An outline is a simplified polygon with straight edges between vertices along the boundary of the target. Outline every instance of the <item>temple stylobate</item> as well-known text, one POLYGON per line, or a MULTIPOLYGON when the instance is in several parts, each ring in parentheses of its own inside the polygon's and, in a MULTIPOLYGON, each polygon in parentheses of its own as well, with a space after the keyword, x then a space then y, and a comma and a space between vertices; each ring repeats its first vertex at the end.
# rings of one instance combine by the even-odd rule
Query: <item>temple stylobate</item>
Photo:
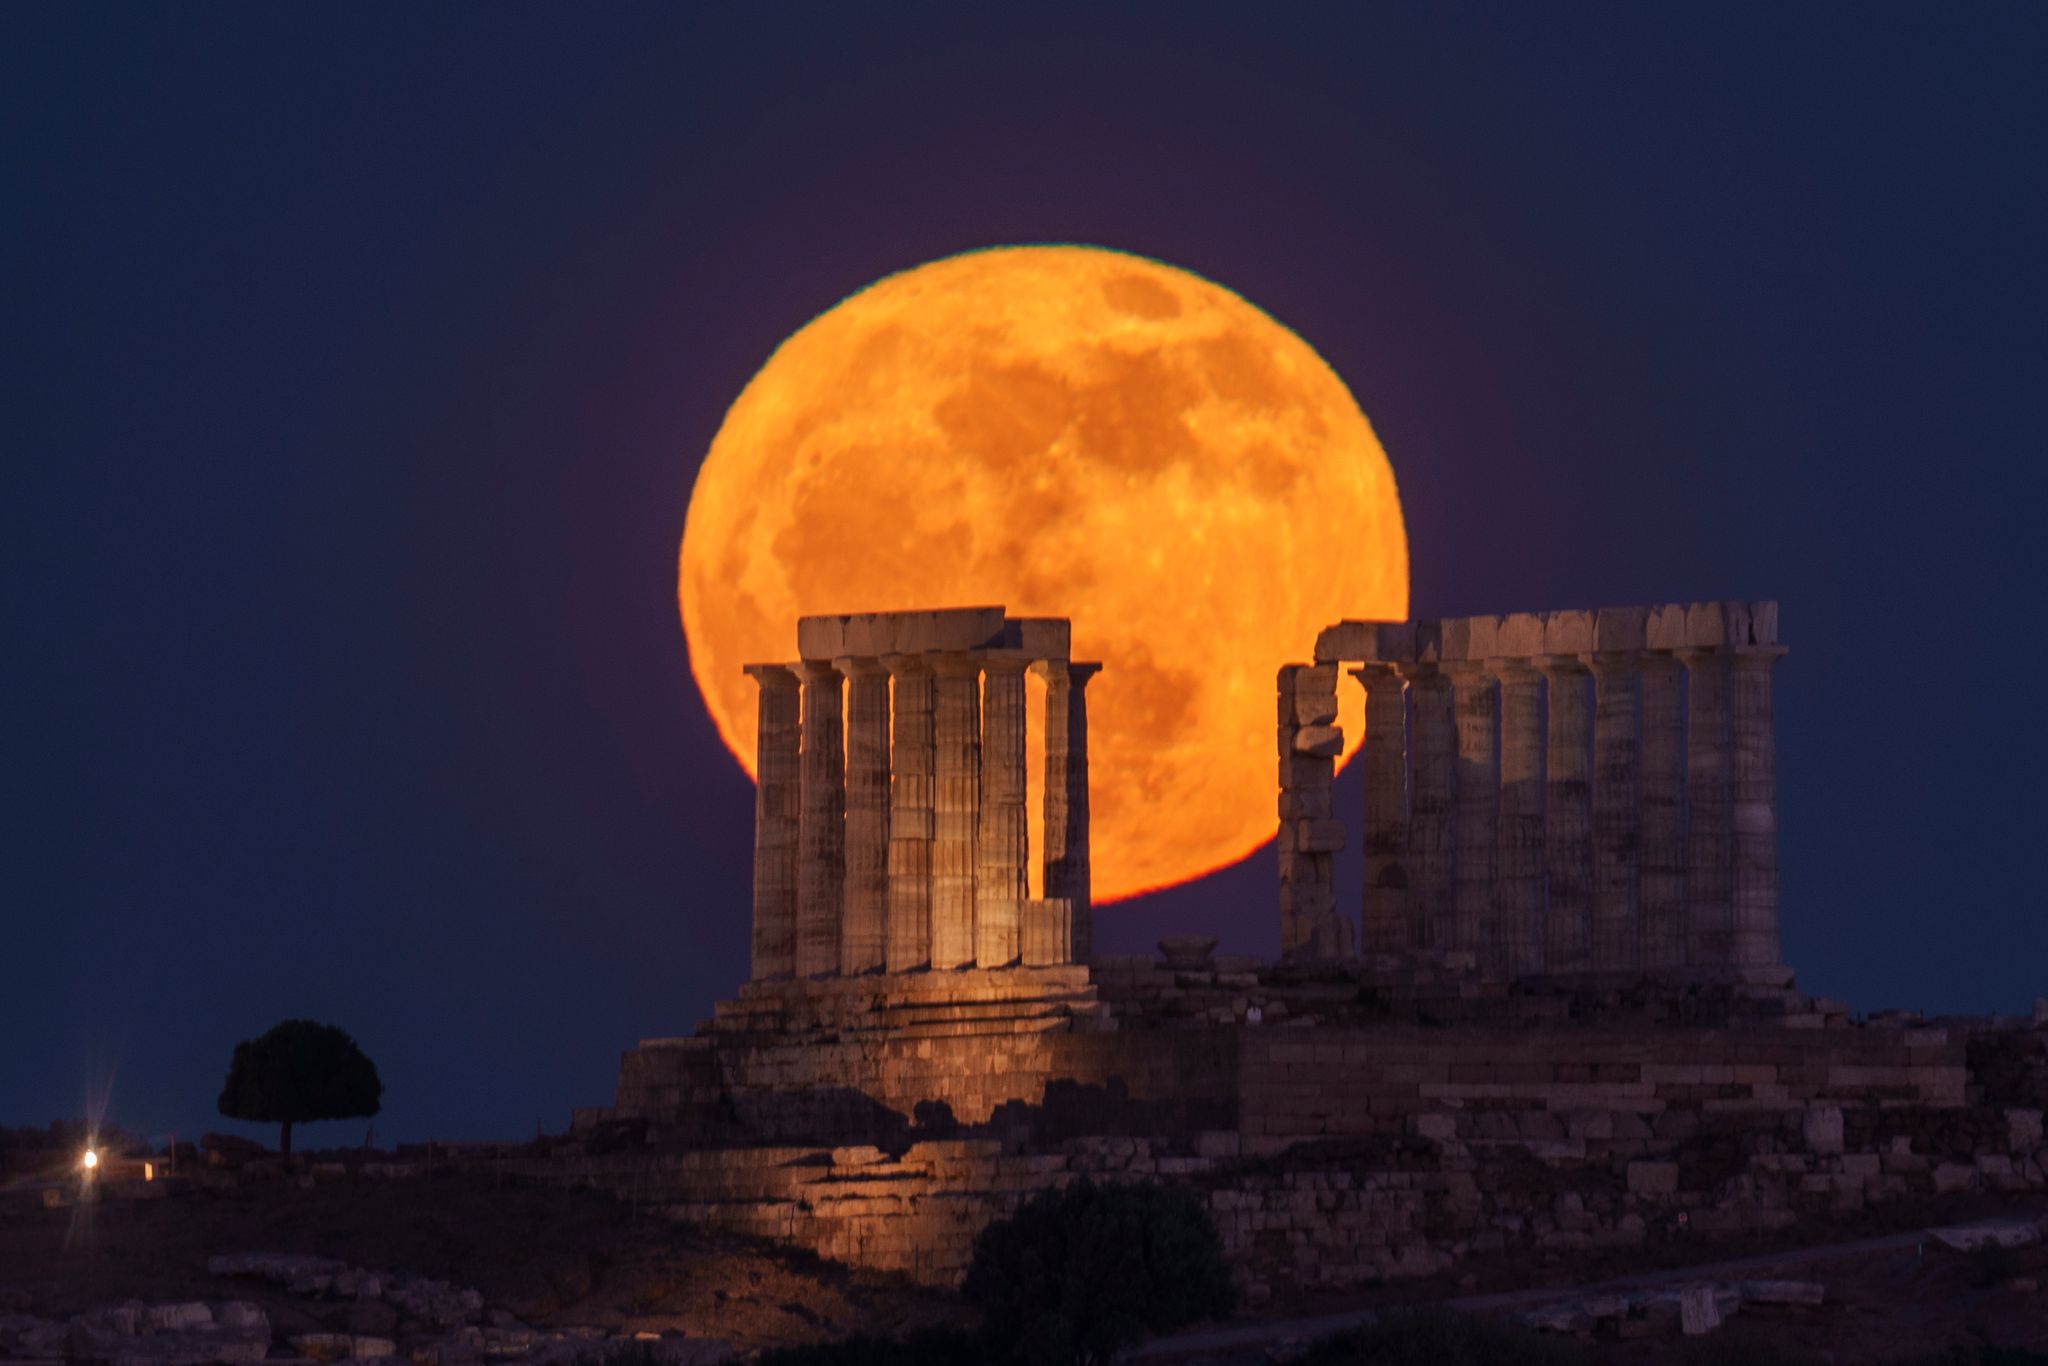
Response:
POLYGON ((1774 602, 1714 602, 1393 623, 1346 621, 1320 633, 1313 663, 1279 671, 1280 885, 1283 952, 1299 960, 1424 953, 1466 954, 1482 976, 1498 980, 1544 975, 1649 971, 1781 981, 1774 747, 1770 670, 1781 655, 1774 602), (1360 943, 1336 906, 1330 867, 1348 832, 1333 816, 1330 786, 1344 739, 1335 722, 1338 669, 1350 661, 1366 692, 1364 882, 1360 943))
POLYGON ((754 981, 943 969, 1053 966, 1086 960, 1090 944, 1086 684, 1100 666, 1070 660, 1070 623, 1056 618, 1008 618, 1001 607, 800 618, 797 661, 747 666, 760 691, 752 960, 754 981), (1034 672, 1044 681, 1042 896, 1030 895, 1026 675, 1034 672))

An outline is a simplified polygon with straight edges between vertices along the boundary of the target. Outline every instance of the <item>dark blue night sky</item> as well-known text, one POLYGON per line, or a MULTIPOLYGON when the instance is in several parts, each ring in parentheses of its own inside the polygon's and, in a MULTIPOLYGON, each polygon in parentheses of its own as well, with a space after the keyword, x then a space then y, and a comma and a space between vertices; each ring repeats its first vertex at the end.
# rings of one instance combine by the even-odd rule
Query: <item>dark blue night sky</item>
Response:
MULTIPOLYGON (((883 273, 976 245, 1071 239, 1145 252, 1228 284, 1304 335, 1352 386, 1393 458, 1410 526, 1417 615, 1728 597, 1779 597, 1792 654, 1777 671, 1786 951, 1806 986, 1862 1005, 2017 1011, 2048 988, 2041 502, 2047 11, 2038 6, 1476 5, 1277 7, 1107 6, 103 6, 49 3, 0 9, 0 447, 5 454, 4 934, 0 962, 0 1124, 76 1115, 111 1080, 111 1119, 148 1134, 206 1129, 232 1044, 291 1014, 342 1024, 378 1059, 387 1087, 379 1138, 517 1136, 609 1099, 619 1049, 688 1027, 744 975, 752 788, 718 742, 692 685, 674 603, 674 559, 695 466, 732 398, 781 337, 883 273)), ((1246 951, 1276 947, 1270 850, 1228 872, 1102 915, 1109 947, 1136 950, 1169 928, 1211 927, 1246 951)))

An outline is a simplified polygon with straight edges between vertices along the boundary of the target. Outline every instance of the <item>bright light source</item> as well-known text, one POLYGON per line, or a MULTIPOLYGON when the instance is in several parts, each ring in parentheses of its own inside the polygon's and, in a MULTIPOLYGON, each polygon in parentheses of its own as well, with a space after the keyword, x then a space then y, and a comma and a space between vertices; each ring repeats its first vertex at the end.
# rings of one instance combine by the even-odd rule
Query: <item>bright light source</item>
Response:
POLYGON ((99 1165, 99 1155, 94 1149, 88 1148, 84 1153, 82 1160, 82 1165, 89 1173, 99 1165))

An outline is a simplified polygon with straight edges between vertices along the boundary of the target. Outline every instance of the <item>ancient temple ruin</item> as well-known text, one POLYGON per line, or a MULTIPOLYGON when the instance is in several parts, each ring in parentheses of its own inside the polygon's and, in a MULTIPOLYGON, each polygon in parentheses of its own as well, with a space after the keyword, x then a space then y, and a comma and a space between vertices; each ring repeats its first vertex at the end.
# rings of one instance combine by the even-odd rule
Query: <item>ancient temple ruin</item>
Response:
POLYGON ((754 981, 938 969, 1038 967, 1085 961, 1090 951, 1086 683, 1101 666, 1070 660, 1070 624, 1063 618, 1008 618, 1001 607, 806 617, 798 621, 798 661, 746 666, 760 690, 752 954, 754 981), (1028 894, 1026 671, 1045 681, 1042 897, 1028 894))
POLYGON ((2048 1185, 2039 1097, 2048 1097, 2048 1000, 2031 1022, 1945 1022, 1892 1011, 1857 1020, 1845 1004, 1801 993, 1780 961, 1771 670, 1781 651, 1773 603, 1712 603, 1335 626, 1278 674, 1279 960, 1215 953, 1213 939, 1164 939, 1160 956, 1096 952, 1090 932, 1086 683, 1096 666, 1072 662, 1066 621, 1009 618, 998 608, 803 619, 795 661, 762 664, 751 979, 687 1034, 645 1039, 622 1055, 615 1105, 577 1116, 590 1141, 571 1174, 674 1217, 798 1244, 850 1264, 956 1283, 979 1230, 1032 1191, 1077 1179, 1182 1181, 1203 1198, 1253 1299, 1464 1268, 1473 1259, 1810 1227, 1877 1202, 2048 1185), (1344 667, 1366 690, 1363 830, 1337 820, 1338 690, 1344 667), (1031 895, 1026 738, 1029 671, 1045 678, 1041 890, 1031 895), (1336 893, 1335 852, 1362 839, 1365 889, 1355 912, 1336 893))
POLYGON ((1366 691, 1363 951, 1367 954, 1460 953, 1488 979, 1594 972, 1723 975, 1782 984, 1791 979, 1779 956, 1775 766, 1770 670, 1781 655, 1775 602, 1711 602, 1393 623, 1345 620, 1319 634, 1313 663, 1279 670, 1280 902, 1283 953, 1300 960, 1352 957, 1354 928, 1336 906, 1330 866, 1349 833, 1331 818, 1339 668, 1345 663, 1366 691))

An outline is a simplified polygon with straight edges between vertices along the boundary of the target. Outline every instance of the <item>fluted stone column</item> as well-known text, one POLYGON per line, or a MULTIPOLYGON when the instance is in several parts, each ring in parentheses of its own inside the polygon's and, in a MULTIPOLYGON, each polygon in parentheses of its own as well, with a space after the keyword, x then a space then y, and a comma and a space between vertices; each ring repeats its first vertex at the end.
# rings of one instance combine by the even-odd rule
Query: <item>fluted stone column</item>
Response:
POLYGON ((1410 855, 1409 913, 1418 933, 1416 945, 1438 950, 1455 947, 1455 823, 1458 757, 1458 733, 1451 683, 1434 664, 1404 665, 1412 704, 1410 855))
POLYGON ((1489 670, 1500 683, 1500 795, 1496 905, 1501 930, 1502 964, 1507 976, 1526 976, 1544 971, 1544 879, 1546 858, 1543 799, 1543 696, 1541 675, 1527 660, 1489 660, 1489 670))
POLYGON ((890 684, 888 672, 876 658, 847 658, 834 661, 847 683, 845 885, 840 947, 840 970, 844 975, 880 971, 885 965, 888 894, 887 874, 890 804, 890 684))
POLYGON ((1028 898, 1028 856, 1025 674, 1030 660, 993 652, 985 656, 982 764, 974 899, 975 961, 982 968, 1004 967, 1019 962, 1021 948, 1019 933, 1023 902, 1028 898))
POLYGON ((1633 971, 1643 966, 1638 887, 1639 826, 1637 708, 1636 704, 1637 654, 1617 651, 1592 655, 1595 684, 1594 765, 1592 821, 1595 868, 1592 895, 1592 966, 1599 971, 1633 971))
POLYGON ((800 685, 794 672, 776 665, 753 665, 744 670, 759 686, 757 737, 757 793, 754 862, 751 977, 757 981, 788 977, 794 972, 798 897, 798 851, 800 835, 800 685))
POLYGON ((1683 718, 1681 711, 1681 665, 1667 653, 1645 653, 1638 664, 1641 695, 1639 896, 1642 966, 1653 971, 1681 968, 1686 962, 1685 905, 1686 843, 1685 839, 1683 718))
POLYGON ((949 653, 934 659, 934 765, 935 781, 931 887, 931 967, 951 970, 975 963, 974 884, 980 800, 981 738, 980 658, 968 653, 949 653))
POLYGON ((934 824, 933 678, 929 665, 918 656, 897 655, 885 659, 893 681, 892 773, 888 857, 888 891, 885 960, 889 972, 904 972, 928 966, 931 960, 931 889, 934 824))
POLYGON ((1043 896, 1049 901, 1066 901, 1070 908, 1070 954, 1072 961, 1086 962, 1092 953, 1092 879, 1089 844, 1089 781, 1085 687, 1102 666, 1048 660, 1037 667, 1045 681, 1045 765, 1043 789, 1043 896))
POLYGON ((1539 662, 1546 679, 1547 707, 1544 814, 1543 819, 1547 875, 1544 962, 1548 972, 1582 972, 1591 966, 1593 870, 1591 752, 1588 721, 1592 700, 1592 675, 1575 655, 1547 655, 1539 662))
POLYGON ((838 972, 844 884, 845 814, 842 676, 828 663, 804 662, 802 668, 802 730, 801 745, 802 793, 799 841, 799 892, 796 946, 796 974, 802 978, 838 972))
POLYGON ((1364 842, 1364 884, 1361 943, 1365 952, 1401 952, 1423 943, 1412 922, 1408 841, 1406 699, 1404 681, 1392 663, 1371 662, 1350 671, 1367 690, 1362 765, 1365 789, 1364 842))
POLYGON ((1720 648, 1681 651, 1680 657, 1688 671, 1687 790, 1687 963, 1708 970, 1728 968, 1732 960, 1734 864, 1730 690, 1732 654, 1720 648))
POLYGON ((1476 953, 1482 973, 1498 976, 1504 968, 1501 930, 1495 912, 1495 883, 1499 794, 1497 767, 1495 686, 1493 679, 1479 663, 1445 664, 1453 685, 1458 749, 1455 808, 1454 948, 1476 953))
POLYGON ((1734 859, 1732 960, 1738 968, 1772 967, 1781 961, 1778 909, 1779 891, 1776 820, 1774 736, 1771 669, 1786 650, 1776 645, 1740 648, 1735 652, 1731 685, 1733 745, 1733 821, 1734 859))

